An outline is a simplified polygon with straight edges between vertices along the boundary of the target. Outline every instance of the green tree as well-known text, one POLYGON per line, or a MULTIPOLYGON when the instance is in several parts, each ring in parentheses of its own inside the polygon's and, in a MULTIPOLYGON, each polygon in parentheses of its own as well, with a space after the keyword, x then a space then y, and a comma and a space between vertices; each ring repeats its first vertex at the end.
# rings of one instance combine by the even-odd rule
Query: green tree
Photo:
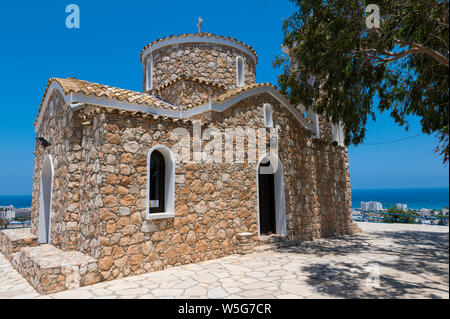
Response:
POLYGON ((411 223, 415 224, 416 222, 416 218, 417 214, 415 214, 410 211, 406 211, 399 209, 394 206, 393 206, 386 211, 387 215, 384 215, 387 220, 386 221, 386 222, 391 223, 411 223))
POLYGON ((387 0, 383 1, 369 0, 292 0, 299 10, 284 22, 283 27, 285 34, 284 42, 290 56, 278 56, 274 62, 274 66, 283 68, 283 73, 279 76, 278 81, 281 91, 296 105, 300 103, 337 123, 341 121, 344 125, 346 143, 358 144, 363 142, 366 132, 366 124, 369 117, 375 120, 375 109, 388 112, 398 124, 408 129, 407 115, 418 115, 421 119, 422 131, 427 134, 436 134, 438 144, 435 151, 441 155, 445 164, 448 160, 449 152, 449 123, 448 119, 449 93, 448 75, 449 67, 449 0, 387 0), (380 28, 368 28, 366 24, 366 7, 369 3, 379 5, 381 18, 380 28))

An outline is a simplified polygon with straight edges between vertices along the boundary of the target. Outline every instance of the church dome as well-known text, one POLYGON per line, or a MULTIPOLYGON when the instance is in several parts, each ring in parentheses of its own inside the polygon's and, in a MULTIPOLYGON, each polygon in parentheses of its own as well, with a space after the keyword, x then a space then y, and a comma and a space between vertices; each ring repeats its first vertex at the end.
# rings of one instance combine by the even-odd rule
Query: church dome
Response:
POLYGON ((187 78, 222 86, 227 90, 246 85, 256 83, 256 66, 259 58, 253 48, 238 40, 209 33, 196 33, 168 37, 151 42, 141 52, 141 62, 143 66, 143 91, 152 93, 174 81, 187 78))

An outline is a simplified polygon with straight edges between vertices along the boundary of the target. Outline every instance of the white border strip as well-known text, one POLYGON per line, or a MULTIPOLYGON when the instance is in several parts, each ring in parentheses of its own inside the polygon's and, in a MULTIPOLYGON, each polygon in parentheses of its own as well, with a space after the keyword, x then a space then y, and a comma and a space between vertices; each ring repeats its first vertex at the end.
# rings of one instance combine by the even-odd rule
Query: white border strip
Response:
POLYGON ((55 89, 60 91, 64 98, 66 105, 70 105, 72 112, 86 104, 103 106, 115 109, 130 111, 137 111, 149 114, 161 116, 165 116, 174 118, 185 119, 209 110, 213 110, 218 112, 222 112, 242 100, 255 95, 263 93, 268 93, 276 99, 289 110, 300 123, 307 129, 315 134, 316 132, 314 125, 309 124, 296 109, 292 107, 284 97, 275 89, 267 86, 257 87, 246 91, 224 102, 211 105, 210 102, 188 110, 182 111, 181 107, 170 105, 178 109, 174 110, 172 109, 154 108, 134 102, 130 103, 126 99, 121 101, 114 99, 110 99, 104 96, 100 97, 91 95, 87 96, 82 93, 73 93, 65 95, 60 85, 54 80, 49 87, 37 122, 35 128, 35 132, 38 132, 42 119, 47 107, 49 97, 55 89))
MULTIPOLYGON (((314 127, 307 122, 298 111, 294 109, 280 93, 272 87, 264 86, 262 87, 257 87, 246 91, 222 103, 213 104, 210 109, 215 111, 222 112, 226 110, 235 104, 242 100, 255 95, 263 93, 268 93, 276 99, 290 111, 296 118, 305 128, 314 132, 314 127)), ((182 113, 184 118, 190 117, 204 112, 209 109, 209 104, 205 104, 192 109, 190 109, 182 113)))
POLYGON ((87 96, 83 94, 75 94, 71 93, 71 102, 78 105, 71 107, 73 112, 80 107, 81 107, 83 103, 86 104, 105 106, 110 108, 123 110, 130 111, 138 111, 150 114, 162 116, 174 117, 178 118, 181 111, 172 109, 154 108, 148 106, 144 103, 140 104, 136 102, 128 102, 126 99, 121 101, 115 98, 111 99, 104 97, 91 96, 87 96))
POLYGON ((46 108, 47 110, 48 101, 54 90, 58 90, 61 94, 65 100, 66 104, 70 102, 70 96, 67 96, 60 85, 57 81, 52 81, 46 92, 47 92, 44 100, 42 104, 41 110, 40 110, 38 119, 35 126, 35 132, 37 132, 38 131, 42 120, 43 114, 45 114, 46 108))

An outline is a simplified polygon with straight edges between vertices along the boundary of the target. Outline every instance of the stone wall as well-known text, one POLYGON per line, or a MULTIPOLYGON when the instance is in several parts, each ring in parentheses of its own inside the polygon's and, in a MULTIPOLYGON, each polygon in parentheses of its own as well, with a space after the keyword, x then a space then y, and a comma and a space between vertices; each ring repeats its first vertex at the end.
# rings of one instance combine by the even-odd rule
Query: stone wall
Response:
MULTIPOLYGON (((89 136, 92 144, 85 144, 86 152, 96 152, 97 156, 90 157, 85 163, 92 168, 86 171, 86 179, 96 186, 83 194, 83 202, 90 203, 81 210, 86 216, 86 226, 99 224, 90 232, 98 235, 98 250, 92 255, 97 258, 102 280, 106 280, 224 256, 238 252, 240 248, 236 234, 249 231, 254 234, 253 238, 258 244, 256 162, 232 163, 180 163, 176 165, 175 204, 175 216, 171 218, 146 220, 147 154, 151 147, 162 144, 172 149, 171 132, 176 128, 185 128, 190 132, 192 146, 192 124, 188 122, 157 119, 151 117, 133 116, 99 109, 93 112, 89 121, 94 126, 82 134, 89 136)), ((216 128, 223 132, 227 129, 239 126, 263 130, 263 103, 273 104, 275 125, 280 125, 279 157, 284 166, 284 176, 286 203, 287 240, 308 240, 350 232, 351 218, 350 188, 348 176, 348 162, 346 148, 331 147, 331 141, 325 139, 313 140, 310 132, 301 126, 291 113, 268 94, 264 94, 245 99, 223 113, 209 112, 196 117, 202 120, 202 133, 207 128, 216 128)))
POLYGON ((201 82, 189 79, 182 79, 170 85, 162 87, 162 88, 154 92, 154 95, 174 105, 180 105, 188 107, 208 103, 209 100, 226 92, 224 87, 217 85, 211 85, 206 82, 201 82))
POLYGON ((332 123, 329 121, 327 119, 324 115, 319 115, 319 122, 320 138, 324 140, 328 140, 332 139, 332 123))
MULTIPOLYGON (((248 158, 241 163, 180 163, 176 165, 175 202, 175 216, 171 218, 146 220, 147 173, 147 153, 153 146, 162 145, 172 148, 175 142, 171 138, 171 132, 176 128, 185 128, 190 132, 192 145, 192 123, 188 121, 176 121, 108 110, 93 106, 87 106, 73 113, 64 109, 62 98, 57 91, 51 98, 57 102, 52 120, 45 118, 39 134, 53 143, 45 152, 41 146, 36 146, 36 162, 33 198, 32 233, 37 234, 39 207, 39 191, 40 169, 44 155, 51 153, 55 167, 52 210, 51 243, 64 250, 76 249, 97 259, 101 281, 225 256, 242 251, 237 233, 252 232, 255 244, 262 245, 258 237, 257 161, 270 150, 256 156, 256 161, 249 163, 248 158)), ((345 148, 332 146, 330 138, 312 139, 310 131, 302 127, 292 114, 269 94, 261 94, 242 100, 224 112, 207 112, 189 120, 202 120, 202 133, 208 128, 215 128, 224 133, 226 129, 240 127, 266 131, 266 146, 271 132, 263 126, 263 103, 270 103, 273 107, 273 122, 279 129, 279 156, 284 168, 284 182, 286 209, 287 240, 310 240, 333 235, 347 234, 351 232, 351 207, 347 152, 345 148)), ((247 156, 256 149, 247 149, 247 156)))
MULTIPOLYGON (((245 84, 256 83, 256 65, 252 58, 243 52, 232 47, 210 43, 186 43, 181 44, 166 46, 156 50, 152 53, 153 57, 153 90, 170 81, 182 76, 198 78, 202 80, 215 82, 226 86, 228 90, 236 87, 236 57, 241 55, 244 59, 245 84)), ((146 63, 144 63, 144 81, 143 86, 145 92, 145 85, 146 63)))
POLYGON ((54 102, 54 111, 50 116, 48 106, 43 116, 41 126, 36 135, 44 138, 53 144, 45 149, 37 142, 35 148, 35 160, 33 181, 32 202, 31 233, 38 235, 40 203, 40 184, 41 170, 45 156, 50 153, 54 168, 50 234, 50 243, 64 250, 76 249, 77 242, 79 211, 79 185, 81 176, 80 169, 81 160, 80 151, 80 142, 81 134, 79 122, 72 120, 73 112, 65 104, 64 98, 59 91, 55 90, 50 95, 48 103, 54 102))
POLYGON ((76 249, 97 259, 100 253, 99 242, 99 208, 103 205, 100 190, 103 180, 103 175, 100 164, 103 157, 102 147, 103 145, 103 129, 102 118, 97 116, 96 108, 90 107, 86 107, 78 113, 79 121, 84 124, 82 130, 81 146, 79 155, 81 158, 79 169, 81 174, 79 189, 79 218, 77 242, 76 249))

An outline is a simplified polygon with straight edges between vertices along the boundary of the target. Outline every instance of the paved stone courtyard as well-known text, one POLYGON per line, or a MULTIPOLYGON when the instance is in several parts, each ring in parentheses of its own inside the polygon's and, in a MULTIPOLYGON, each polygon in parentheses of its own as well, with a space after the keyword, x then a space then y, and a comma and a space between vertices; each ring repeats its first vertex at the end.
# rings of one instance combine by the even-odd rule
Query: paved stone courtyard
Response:
POLYGON ((449 298, 449 228, 442 226, 362 223, 358 223, 365 233, 337 238, 331 238, 305 243, 299 246, 255 253, 242 256, 235 255, 198 264, 191 264, 142 275, 124 278, 49 295, 39 295, 11 266, 1 253, 0 256, 0 298, 449 298))

